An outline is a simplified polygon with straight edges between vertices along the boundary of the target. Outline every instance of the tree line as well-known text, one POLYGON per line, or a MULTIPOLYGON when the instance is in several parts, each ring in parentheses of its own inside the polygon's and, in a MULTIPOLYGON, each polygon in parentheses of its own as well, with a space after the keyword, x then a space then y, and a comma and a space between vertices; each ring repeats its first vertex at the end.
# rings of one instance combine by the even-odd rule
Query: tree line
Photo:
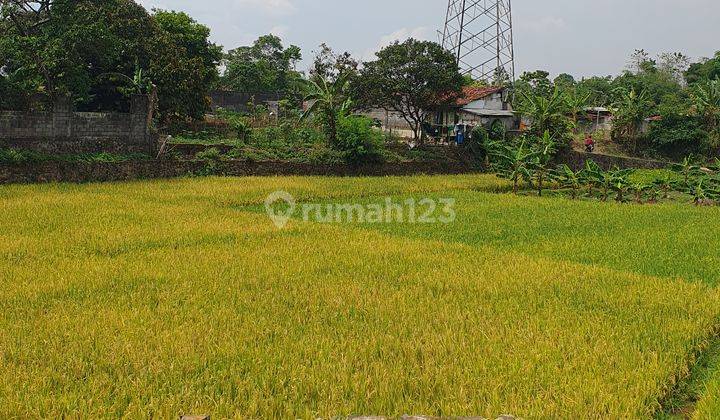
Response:
POLYGON ((561 115, 570 115, 575 117, 587 107, 606 107, 614 114, 612 140, 626 150, 629 154, 676 158, 691 154, 716 156, 720 146, 720 51, 711 58, 706 58, 694 63, 682 53, 664 53, 654 58, 644 50, 637 50, 631 57, 627 67, 619 76, 594 77, 577 80, 569 74, 562 74, 551 80, 549 72, 540 70, 523 74, 515 84, 517 109, 528 111, 541 119, 561 115))
POLYGON ((51 99, 69 95, 80 110, 117 110, 127 106, 127 96, 136 92, 155 96, 161 122, 201 120, 209 109, 209 91, 216 89, 255 93, 273 92, 282 95, 284 106, 299 110, 308 102, 331 143, 339 142, 337 131, 342 120, 360 110, 378 108, 393 112, 405 120, 417 139, 423 139, 423 126, 432 110, 453 101, 464 86, 503 82, 514 87, 514 108, 532 120, 532 133, 537 139, 547 132, 562 147, 570 141, 579 118, 587 106, 610 108, 615 115, 612 139, 632 154, 683 156, 690 154, 717 154, 720 144, 720 55, 693 63, 684 54, 674 53, 653 57, 639 49, 631 58, 627 69, 617 77, 595 77, 578 80, 566 73, 552 79, 547 71, 526 72, 514 83, 500 76, 496 81, 473 80, 461 74, 452 54, 433 42, 411 40, 395 43, 378 52, 374 60, 362 63, 347 53, 338 53, 321 44, 307 73, 296 69, 303 57, 299 46, 285 46, 279 36, 264 35, 251 44, 227 51, 209 40, 210 30, 184 13, 154 9, 149 12, 132 0, 0 0, 0 109, 27 109, 37 94, 51 99), (648 117, 656 117, 651 124, 645 124, 648 117))

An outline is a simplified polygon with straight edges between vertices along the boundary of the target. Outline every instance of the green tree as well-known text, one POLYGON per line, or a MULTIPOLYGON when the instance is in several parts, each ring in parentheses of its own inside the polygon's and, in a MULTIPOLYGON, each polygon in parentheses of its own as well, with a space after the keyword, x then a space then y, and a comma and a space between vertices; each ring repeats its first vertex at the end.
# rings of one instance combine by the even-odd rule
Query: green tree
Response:
POLYGON ((547 131, 552 138, 560 142, 566 142, 570 140, 571 135, 574 125, 570 116, 572 112, 568 105, 567 98, 556 88, 549 97, 539 94, 533 95, 532 93, 520 92, 520 97, 516 104, 516 110, 532 121, 530 132, 537 137, 542 137, 547 131))
POLYGON ((250 46, 243 46, 230 51, 226 56, 223 62, 226 69, 221 79, 220 85, 224 89, 248 93, 278 93, 282 95, 294 94, 298 93, 298 84, 301 76, 295 69, 297 62, 302 59, 301 51, 299 47, 292 45, 285 48, 280 38, 274 35, 266 35, 259 38, 250 46))
POLYGON ((175 47, 173 51, 181 52, 180 56, 170 59, 165 55, 151 60, 149 67, 152 79, 154 75, 160 90, 160 109, 164 112, 166 117, 172 116, 180 118, 191 117, 200 120, 209 107, 208 93, 217 82, 219 77, 218 67, 223 55, 221 47, 209 41, 210 31, 208 27, 197 22, 185 13, 165 11, 154 9, 154 19, 175 47), (165 70, 168 63, 175 63, 173 71, 177 74, 176 78, 165 70))
POLYGON ((609 77, 595 77, 584 79, 577 83, 576 88, 576 92, 580 95, 587 95, 589 105, 599 107, 605 107, 610 105, 613 100, 613 78, 608 76, 609 77))
POLYGON ((515 88, 518 93, 523 93, 528 96, 543 97, 547 98, 551 97, 554 91, 554 86, 549 77, 549 72, 542 70, 535 70, 537 71, 523 73, 515 84, 515 88))
MULTIPOLYGON (((174 33, 164 30, 160 23, 143 8, 131 0, 73 1, 46 0, 35 2, 18 1, 13 3, 33 4, 33 6, 13 6, 3 2, 1 21, 7 31, 0 42, 0 66, 14 83, 25 88, 28 93, 43 92, 52 97, 71 95, 78 107, 92 109, 118 109, 127 101, 123 99, 124 80, 132 80, 137 68, 144 69, 146 77, 158 87, 161 114, 167 118, 201 118, 208 107, 207 96, 209 83, 216 66, 206 55, 199 57, 184 37, 186 30, 196 36, 209 33, 206 29, 188 19, 174 28, 174 33), (123 74, 125 78, 107 77, 114 74, 123 74)), ((218 49, 205 40, 207 51, 218 49)))
POLYGON ((328 45, 324 43, 320 45, 320 49, 315 55, 312 66, 310 70, 310 79, 318 82, 325 80, 331 83, 340 78, 343 78, 349 82, 354 81, 358 75, 359 62, 352 57, 350 53, 346 52, 339 54, 334 52, 328 45))
POLYGON ((377 52, 377 60, 365 63, 364 67, 353 90, 358 97, 359 103, 363 108, 379 108, 399 114, 411 127, 416 139, 421 139, 421 125, 426 119, 429 111, 446 102, 450 102, 460 92, 463 82, 455 57, 436 43, 411 39, 401 43, 397 42, 377 52))
POLYGON ((713 58, 707 58, 697 63, 691 64, 685 75, 686 80, 688 84, 693 84, 704 81, 717 79, 720 78, 720 51, 718 51, 713 58))
POLYGON ((555 78, 553 82, 554 86, 564 92, 570 90, 575 89, 577 83, 572 75, 566 73, 562 73, 555 78))

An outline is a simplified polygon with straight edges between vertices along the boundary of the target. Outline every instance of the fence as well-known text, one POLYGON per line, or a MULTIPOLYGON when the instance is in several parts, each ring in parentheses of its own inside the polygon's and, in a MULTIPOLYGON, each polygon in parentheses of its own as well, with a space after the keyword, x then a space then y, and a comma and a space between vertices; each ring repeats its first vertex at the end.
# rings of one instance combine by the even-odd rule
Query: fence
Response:
POLYGON ((28 112, 6 111, 0 112, 0 147, 8 147, 33 150, 55 154, 70 154, 94 152, 131 153, 154 153, 155 141, 150 129, 151 113, 149 97, 142 95, 134 95, 131 99, 130 113, 105 112, 101 113, 85 112, 74 112, 69 98, 63 98, 55 101, 51 112, 28 112))

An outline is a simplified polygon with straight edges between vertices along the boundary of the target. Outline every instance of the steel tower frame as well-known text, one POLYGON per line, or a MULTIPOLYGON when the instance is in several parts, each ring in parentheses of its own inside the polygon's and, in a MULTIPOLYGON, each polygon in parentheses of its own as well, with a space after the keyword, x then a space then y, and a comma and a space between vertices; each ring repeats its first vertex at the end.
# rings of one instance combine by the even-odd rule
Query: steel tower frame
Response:
POLYGON ((444 29, 441 34, 443 47, 454 53, 462 72, 475 78, 490 81, 496 80, 499 73, 504 72, 512 82, 515 77, 515 72, 511 0, 448 0, 448 5, 444 29))

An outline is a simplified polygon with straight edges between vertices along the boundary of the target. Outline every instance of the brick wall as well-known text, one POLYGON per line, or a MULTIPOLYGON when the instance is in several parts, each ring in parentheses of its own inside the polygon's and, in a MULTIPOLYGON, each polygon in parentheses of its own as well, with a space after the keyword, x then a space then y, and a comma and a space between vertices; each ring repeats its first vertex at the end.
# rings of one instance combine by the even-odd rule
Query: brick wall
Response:
POLYGON ((148 125, 150 109, 148 96, 136 95, 131 98, 131 113, 101 113, 73 112, 69 99, 62 99, 55 102, 52 112, 22 112, 10 111, 0 112, 0 147, 8 147, 34 150, 55 154, 69 154, 93 152, 133 153, 153 153, 155 142, 148 125))

